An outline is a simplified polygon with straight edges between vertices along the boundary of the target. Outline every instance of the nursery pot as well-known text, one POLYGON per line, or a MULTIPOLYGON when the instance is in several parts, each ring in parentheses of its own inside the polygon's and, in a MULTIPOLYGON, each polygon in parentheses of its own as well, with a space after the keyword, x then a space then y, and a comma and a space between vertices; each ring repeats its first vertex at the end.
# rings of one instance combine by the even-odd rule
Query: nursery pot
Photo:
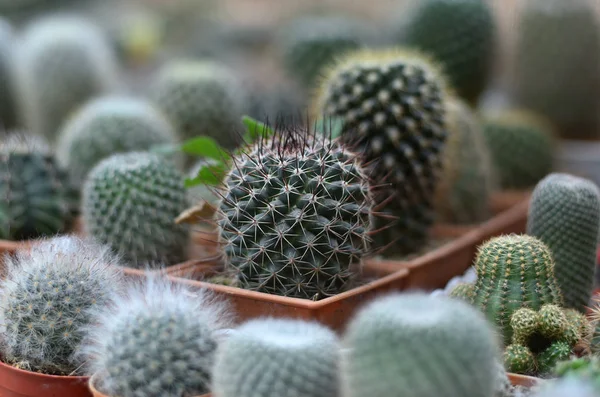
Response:
MULTIPOLYGON (((91 392, 93 397, 114 397, 103 393, 97 389, 98 376, 97 374, 92 376, 89 380, 89 389, 91 392)), ((209 394, 205 394, 203 395, 198 397, 208 397, 211 395, 209 394)))
POLYGON ((0 361, 0 396, 7 397, 91 397, 92 395, 88 387, 89 376, 63 376, 49 375, 18 369, 0 361))
POLYGON ((507 373, 508 377, 510 381, 513 386, 521 386, 530 388, 534 386, 535 386, 541 382, 541 379, 534 377, 523 375, 511 373, 507 373))

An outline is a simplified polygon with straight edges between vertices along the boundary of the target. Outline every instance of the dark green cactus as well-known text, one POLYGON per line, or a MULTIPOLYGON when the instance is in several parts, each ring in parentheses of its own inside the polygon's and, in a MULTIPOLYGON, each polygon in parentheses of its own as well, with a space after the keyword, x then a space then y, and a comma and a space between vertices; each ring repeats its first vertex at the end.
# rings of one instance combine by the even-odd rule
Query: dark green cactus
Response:
POLYGON ((492 71, 496 42, 496 25, 493 12, 486 0, 420 0, 412 13, 407 14, 408 20, 402 31, 401 45, 414 47, 428 53, 435 58, 442 64, 450 82, 460 96, 471 104, 475 104, 487 85, 492 71))
POLYGON ((484 312, 489 320, 495 324, 503 335, 506 344, 510 343, 512 336, 512 329, 510 325, 510 319, 515 312, 523 307, 538 310, 545 304, 562 304, 562 297, 554 273, 554 265, 551 252, 545 244, 536 238, 526 235, 513 235, 494 237, 479 247, 475 263, 477 278, 474 289, 473 304, 484 312))
POLYGON ((596 265, 596 252, 600 228, 600 190, 592 181, 567 174, 553 173, 539 182, 532 195, 530 204, 527 228, 527 233, 540 239, 551 249, 555 264, 555 273, 565 301, 565 306, 584 312, 592 295, 596 265))
POLYGON ((508 111, 496 115, 484 117, 483 130, 498 178, 499 187, 506 190, 514 189, 519 190, 531 188, 553 170, 553 160, 555 145, 555 133, 551 124, 544 118, 528 111, 508 111))
POLYGON ((375 246, 385 255, 408 254, 417 251, 427 243, 430 229, 435 219, 434 201, 440 172, 442 168, 442 155, 447 137, 446 104, 448 95, 444 78, 430 61, 418 54, 401 50, 364 50, 347 56, 339 60, 320 84, 313 106, 313 114, 338 117, 343 122, 341 140, 355 149, 367 166, 367 173, 378 187, 375 199, 377 210, 383 216, 378 217, 375 227, 378 232, 374 237, 375 246))

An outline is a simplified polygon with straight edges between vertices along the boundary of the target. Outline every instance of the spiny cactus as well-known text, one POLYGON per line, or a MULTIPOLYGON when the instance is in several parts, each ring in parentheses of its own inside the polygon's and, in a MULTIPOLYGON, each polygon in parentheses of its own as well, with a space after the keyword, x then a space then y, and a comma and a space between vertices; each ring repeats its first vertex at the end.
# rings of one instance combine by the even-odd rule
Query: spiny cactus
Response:
POLYGON ((114 307, 97 309, 93 317, 97 325, 90 327, 79 353, 88 360, 87 371, 90 375, 99 374, 99 389, 110 396, 133 397, 193 396, 208 393, 214 357, 218 341, 218 332, 229 323, 228 308, 218 301, 211 301, 211 296, 205 291, 190 291, 185 286, 177 285, 168 281, 150 277, 141 285, 132 285, 125 298, 119 299, 114 307))
POLYGON ((503 364, 500 360, 496 360, 495 364, 496 374, 496 381, 495 392, 493 397, 513 397, 512 390, 512 385, 503 364))
POLYGON ((472 104, 476 104, 479 97, 486 87, 491 73, 495 54, 496 26, 492 9, 485 0, 421 0, 413 11, 407 14, 408 20, 402 30, 402 45, 414 47, 428 53, 437 59, 443 66, 452 84, 459 95, 472 104))
POLYGON ((14 133, 3 139, 0 146, 0 238, 11 240, 24 240, 53 235, 66 231, 70 225, 72 218, 70 210, 72 205, 71 186, 70 180, 62 168, 57 165, 57 161, 44 140, 36 136, 18 133, 14 133))
POLYGON ((208 136, 213 138, 222 146, 231 150, 240 142, 236 129, 241 126, 239 121, 243 111, 243 106, 246 96, 234 73, 223 65, 210 61, 174 61, 163 68, 158 74, 152 84, 150 96, 152 101, 162 110, 174 125, 181 139, 187 139, 199 136, 208 136))
POLYGON ((377 248, 386 248, 383 254, 406 254, 414 252, 426 244, 430 228, 434 220, 434 199, 442 164, 442 154, 446 141, 446 103, 448 95, 444 78, 430 61, 418 54, 401 50, 367 50, 349 54, 338 61, 321 82, 313 104, 315 115, 335 116, 343 121, 341 140, 353 148, 367 165, 367 172, 376 186, 385 186, 375 198, 377 209, 382 215, 376 224, 375 244, 377 248))
POLYGON ((555 263, 555 273, 565 301, 565 306, 584 312, 592 294, 596 267, 596 253, 600 229, 600 191, 594 183, 586 179, 563 173, 553 173, 541 180, 534 189, 530 203, 527 228, 527 233, 540 239, 551 249, 555 263))
POLYGON ((88 20, 77 17, 60 17, 50 16, 34 22, 26 30, 16 53, 16 88, 22 111, 22 118, 28 129, 34 133, 46 136, 51 142, 55 138, 62 123, 80 106, 92 97, 106 93, 116 88, 118 84, 117 69, 117 61, 108 40, 100 29, 88 20))
POLYGON ((451 98, 447 103, 448 139, 443 156, 443 171, 438 184, 435 203, 437 217, 437 221, 447 223, 470 224, 483 222, 491 216, 490 199, 491 195, 496 189, 496 175, 490 152, 479 122, 474 113, 467 104, 457 98, 451 98))
POLYGON ((540 113, 549 118, 563 138, 579 139, 596 138, 600 135, 600 121, 597 110, 600 99, 600 76, 597 72, 600 68, 600 25, 593 1, 585 0, 564 1, 560 0, 532 0, 523 3, 524 7, 516 24, 517 39, 514 59, 513 72, 512 92, 516 104, 540 113))
POLYGON ((3 360, 7 363, 27 370, 56 375, 66 375, 79 374, 81 363, 74 355, 84 336, 83 328, 91 324, 91 310, 115 303, 122 280, 117 267, 117 260, 113 257, 108 248, 70 236, 64 236, 41 242, 33 246, 30 251, 22 251, 13 256, 6 256, 7 275, 0 283, 0 335, 3 360))
POLYGON ((555 133, 551 124, 544 118, 529 111, 512 110, 493 115, 485 116, 483 122, 483 132, 492 157, 494 167, 498 177, 499 187, 503 189, 530 189, 543 178, 552 171, 555 142, 555 133))
POLYGON ((468 283, 461 283, 457 285, 450 291, 449 296, 457 298, 463 299, 468 302, 472 301, 474 294, 474 284, 468 283))
POLYGON ((573 378, 588 381, 590 381, 599 392, 600 390, 600 357, 596 356, 585 356, 587 357, 574 358, 560 362, 554 368, 553 374, 559 378, 573 378))
POLYGON ((162 144, 177 144, 178 138, 171 124, 158 110, 148 103, 142 100, 128 97, 114 96, 107 96, 94 99, 85 104, 63 127, 58 138, 57 147, 57 157, 65 168, 68 168, 73 179, 77 183, 83 183, 88 172, 101 160, 113 154, 134 151, 142 151, 149 150, 152 146, 162 144))
POLYGON ((448 397, 470 396, 477 397, 493 396, 497 383, 496 361, 499 356, 499 349, 493 329, 480 312, 465 302, 444 297, 433 297, 423 293, 404 293, 381 297, 365 306, 349 324, 343 340, 349 351, 343 358, 343 396, 354 397, 362 396, 383 397, 387 396, 428 397, 439 396, 440 390, 448 397), (434 378, 424 374, 436 374, 434 378))
POLYGON ((340 397, 339 372, 339 363, 341 355, 339 342, 335 333, 319 323, 292 319, 265 318, 248 321, 237 329, 218 347, 213 372, 213 388, 212 392, 215 397, 284 397, 289 396, 324 397, 340 397))
POLYGON ((91 170, 83 187, 82 200, 82 213, 83 225, 86 232, 100 242, 108 245, 126 261, 130 267, 155 267, 172 265, 187 259, 187 251, 189 240, 189 228, 185 225, 176 224, 174 219, 189 206, 183 175, 173 165, 157 155, 145 152, 131 152, 113 155, 101 161, 91 170))
POLYGON ((553 304, 562 305, 563 300, 553 271, 554 265, 551 252, 544 243, 532 236, 511 234, 492 238, 479 247, 475 263, 477 278, 474 289, 472 303, 483 311, 489 320, 495 324, 503 335, 506 344, 510 343, 512 332, 510 325, 510 320, 514 312, 523 307, 538 310, 545 304, 553 304))
POLYGON ((508 371, 519 374, 533 373, 536 368, 536 362, 533 354, 530 349, 524 346, 516 344, 512 344, 507 346, 504 352, 504 364, 508 371))
POLYGON ((279 295, 309 299, 319 299, 339 293, 350 286, 363 258, 370 250, 368 234, 371 230, 371 213, 372 207, 371 188, 355 155, 336 142, 310 132, 293 130, 276 131, 276 137, 266 140, 262 139, 252 147, 233 159, 231 170, 224 180, 219 207, 219 221, 220 237, 228 268, 236 273, 240 284, 244 288, 279 295))
POLYGON ((17 127, 17 115, 16 100, 14 90, 14 73, 12 64, 14 55, 16 48, 16 37, 12 25, 6 20, 2 18, 0 20, 0 126, 4 129, 11 129, 17 127))

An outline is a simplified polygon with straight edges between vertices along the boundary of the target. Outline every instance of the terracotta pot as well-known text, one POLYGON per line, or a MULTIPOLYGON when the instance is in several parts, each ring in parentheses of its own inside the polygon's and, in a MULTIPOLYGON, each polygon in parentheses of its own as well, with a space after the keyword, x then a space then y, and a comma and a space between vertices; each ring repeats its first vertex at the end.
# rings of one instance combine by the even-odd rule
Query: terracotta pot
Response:
POLYGON ((88 383, 89 377, 79 376, 56 376, 21 370, 8 365, 0 361, 0 396, 5 397, 68 397, 91 397, 92 395, 88 387, 88 383))
MULTIPOLYGON (((98 379, 97 375, 93 375, 89 380, 88 385, 93 397, 114 397, 103 393, 97 390, 96 386, 97 380, 98 379)), ((211 395, 209 394, 205 394, 200 396, 198 397, 208 397, 211 395)))
POLYGON ((539 384, 543 380, 539 378, 529 376, 510 373, 507 373, 508 377, 510 381, 513 386, 521 386, 530 388, 539 384))
POLYGON ((532 189, 528 190, 507 190, 494 193, 491 198, 491 205, 493 213, 501 213, 530 198, 532 191, 532 189))

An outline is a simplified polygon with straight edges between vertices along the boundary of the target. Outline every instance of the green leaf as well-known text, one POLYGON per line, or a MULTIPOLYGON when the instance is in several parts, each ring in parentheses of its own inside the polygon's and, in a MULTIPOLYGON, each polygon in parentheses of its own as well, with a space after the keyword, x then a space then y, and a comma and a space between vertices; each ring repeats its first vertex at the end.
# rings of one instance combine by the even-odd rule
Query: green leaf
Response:
POLYGON ((201 136, 202 137, 193 138, 185 142, 181 146, 181 150, 185 153, 200 156, 217 160, 221 162, 225 160, 226 162, 230 157, 229 153, 224 149, 213 139, 209 137, 201 136))
POLYGON ((264 137, 269 137, 274 135, 275 131, 267 125, 263 123, 248 116, 243 116, 242 119, 243 124, 247 127, 247 132, 244 136, 244 141, 249 144, 253 142, 261 135, 264 137))
POLYGON ((343 130, 343 119, 339 117, 330 117, 328 118, 320 118, 315 121, 314 131, 319 132, 333 139, 337 138, 342 134, 343 130))
POLYGON ((227 171, 227 168, 224 163, 220 163, 212 164, 207 163, 207 164, 200 168, 195 178, 187 178, 185 181, 185 185, 187 188, 199 185, 217 185, 221 184, 224 177, 227 171))

